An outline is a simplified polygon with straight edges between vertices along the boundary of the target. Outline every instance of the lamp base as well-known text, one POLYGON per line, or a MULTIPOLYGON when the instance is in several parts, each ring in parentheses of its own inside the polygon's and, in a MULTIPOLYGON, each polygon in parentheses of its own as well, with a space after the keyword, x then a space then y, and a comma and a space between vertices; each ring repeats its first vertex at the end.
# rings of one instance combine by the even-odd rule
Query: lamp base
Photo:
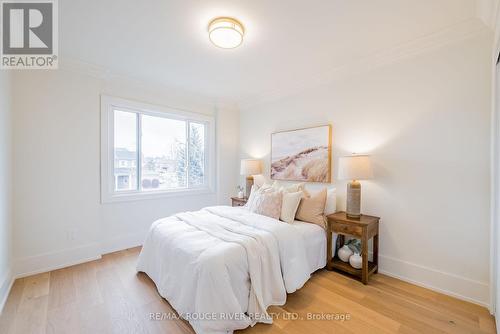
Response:
POLYGON ((360 208, 361 192, 361 185, 359 181, 353 180, 347 184, 346 213, 347 217, 353 219, 359 219, 361 216, 360 208))
POLYGON ((246 179, 246 198, 248 198, 250 197, 251 189, 254 183, 254 181, 253 176, 247 176, 246 179))

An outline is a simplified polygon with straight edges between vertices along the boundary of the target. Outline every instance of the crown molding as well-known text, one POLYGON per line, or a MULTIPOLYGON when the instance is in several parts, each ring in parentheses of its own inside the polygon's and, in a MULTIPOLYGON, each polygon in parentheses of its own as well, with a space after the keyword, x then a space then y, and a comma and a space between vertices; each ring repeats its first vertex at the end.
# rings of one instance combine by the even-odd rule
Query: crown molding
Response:
POLYGON ((430 52, 436 49, 468 39, 482 34, 491 32, 479 19, 475 18, 466 20, 435 33, 418 38, 358 59, 346 64, 339 66, 330 68, 307 78, 302 77, 295 82, 291 82, 285 86, 272 90, 263 91, 251 97, 240 101, 239 105, 240 109, 246 109, 270 102, 299 93, 304 90, 340 80, 350 76, 363 73, 405 59, 430 52))
POLYGON ((237 102, 229 99, 217 99, 198 93, 190 91, 177 87, 168 85, 154 80, 150 80, 110 70, 102 66, 83 61, 83 60, 71 57, 60 57, 58 70, 88 76, 106 82, 117 82, 142 89, 159 94, 166 91, 175 93, 185 98, 190 98, 195 99, 202 104, 215 110, 233 110, 238 108, 237 102))
POLYGON ((93 77, 93 78, 105 80, 108 79, 111 74, 111 72, 103 67, 83 61, 79 59, 68 57, 60 57, 59 62, 59 66, 58 70, 81 74, 93 77))
MULTIPOLYGON (((128 74, 115 72, 100 66, 86 62, 76 58, 60 57, 59 70, 79 73, 109 82, 116 81, 136 86, 157 92, 174 90, 180 94, 194 98, 215 109, 247 109, 299 93, 304 90, 337 81, 355 75, 370 71, 374 69, 428 52, 452 44, 492 31, 480 19, 472 18, 448 27, 435 33, 420 37, 357 59, 343 65, 327 68, 319 73, 314 73, 299 80, 289 82, 275 89, 262 91, 250 96, 239 99, 218 99, 166 85, 162 83, 132 76, 128 74)), ((496 3, 500 0, 490 0, 496 3)))

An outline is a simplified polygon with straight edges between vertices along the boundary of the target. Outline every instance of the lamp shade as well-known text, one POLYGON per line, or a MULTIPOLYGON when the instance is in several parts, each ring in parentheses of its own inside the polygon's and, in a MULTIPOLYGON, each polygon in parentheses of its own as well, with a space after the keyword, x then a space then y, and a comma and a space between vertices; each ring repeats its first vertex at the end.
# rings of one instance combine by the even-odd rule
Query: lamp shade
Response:
POLYGON ((252 175, 261 174, 262 170, 261 165, 261 160, 255 159, 244 159, 242 160, 241 161, 240 174, 243 175, 248 176, 252 175))
POLYGON ((368 155, 355 155, 351 156, 339 157, 339 167, 338 178, 346 180, 360 180, 369 179, 373 178, 373 173, 370 158, 368 155))

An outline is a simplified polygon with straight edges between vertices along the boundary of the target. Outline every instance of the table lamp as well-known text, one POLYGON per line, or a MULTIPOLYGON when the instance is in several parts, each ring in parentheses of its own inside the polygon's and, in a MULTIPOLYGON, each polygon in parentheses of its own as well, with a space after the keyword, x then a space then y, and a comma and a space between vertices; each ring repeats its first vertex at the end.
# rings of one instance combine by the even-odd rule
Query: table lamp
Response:
POLYGON ((261 160, 255 159, 242 159, 241 162, 240 170, 240 174, 246 176, 246 197, 249 198, 251 189, 254 182, 253 177, 253 175, 261 174, 262 172, 261 164, 261 160))
POLYGON ((360 205, 361 197, 361 185, 359 180, 371 179, 373 177, 373 173, 370 158, 368 155, 352 155, 352 156, 339 157, 339 167, 338 178, 342 180, 352 180, 347 185, 346 208, 346 213, 348 218, 357 219, 361 217, 360 205))

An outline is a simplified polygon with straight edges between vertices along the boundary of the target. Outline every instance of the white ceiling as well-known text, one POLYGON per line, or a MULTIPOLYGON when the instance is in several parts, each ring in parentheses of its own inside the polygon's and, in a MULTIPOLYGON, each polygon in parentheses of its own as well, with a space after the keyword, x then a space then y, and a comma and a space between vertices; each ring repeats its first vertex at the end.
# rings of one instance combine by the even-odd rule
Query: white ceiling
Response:
POLYGON ((312 75, 371 55, 412 40, 433 34, 473 18, 476 13, 475 0, 226 0, 65 0, 59 1, 60 33, 60 53, 62 61, 71 59, 103 67, 115 73, 163 85, 175 87, 222 101, 249 101, 267 91, 286 88, 312 75), (218 49, 209 42, 206 30, 208 22, 216 16, 233 16, 244 24, 246 33, 243 45, 233 50, 218 49))

